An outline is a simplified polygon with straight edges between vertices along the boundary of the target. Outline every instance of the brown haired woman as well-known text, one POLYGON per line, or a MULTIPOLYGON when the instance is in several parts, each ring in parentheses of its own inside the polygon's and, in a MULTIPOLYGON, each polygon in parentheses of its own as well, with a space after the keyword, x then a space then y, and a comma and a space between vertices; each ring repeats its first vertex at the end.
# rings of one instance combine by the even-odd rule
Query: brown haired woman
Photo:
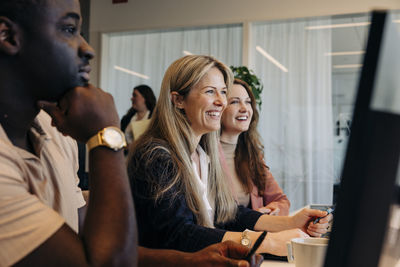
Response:
POLYGON ((257 128, 259 117, 254 96, 248 84, 241 80, 235 79, 232 87, 227 96, 228 100, 226 109, 223 113, 221 122, 222 124, 220 142, 223 154, 221 156, 221 163, 226 176, 230 181, 238 204, 245 206, 266 214, 273 215, 288 215, 289 211, 290 203, 286 196, 273 177, 263 159, 263 148, 257 128))

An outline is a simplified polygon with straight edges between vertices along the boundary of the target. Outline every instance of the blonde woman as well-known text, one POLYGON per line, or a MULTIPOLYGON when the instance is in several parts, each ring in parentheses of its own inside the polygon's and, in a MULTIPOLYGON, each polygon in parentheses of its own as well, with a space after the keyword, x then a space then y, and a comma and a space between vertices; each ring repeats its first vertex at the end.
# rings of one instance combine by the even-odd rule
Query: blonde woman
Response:
POLYGON ((232 185, 235 197, 239 204, 259 211, 266 214, 273 215, 289 215, 290 202, 272 175, 264 161, 263 152, 263 147, 257 129, 259 117, 254 96, 248 84, 240 79, 235 79, 232 87, 227 97, 227 107, 223 113, 220 141, 222 152, 221 161, 226 177, 232 185))
POLYGON ((163 79, 159 98, 148 129, 131 148, 131 153, 128 167, 138 220, 139 244, 143 247, 176 249, 186 251, 196 251, 211 244, 227 240, 238 242, 245 241, 254 242, 261 233, 256 231, 270 231, 258 251, 279 255, 286 255, 286 242, 292 238, 311 235, 318 236, 326 232, 329 216, 323 219, 317 224, 310 223, 313 218, 326 216, 326 212, 306 209, 292 217, 278 216, 269 216, 237 205, 225 180, 219 163, 218 146, 218 132, 222 113, 226 106, 226 94, 232 84, 232 73, 228 67, 211 57, 190 55, 177 60, 168 68, 163 79), (243 231, 251 228, 254 232, 243 231))

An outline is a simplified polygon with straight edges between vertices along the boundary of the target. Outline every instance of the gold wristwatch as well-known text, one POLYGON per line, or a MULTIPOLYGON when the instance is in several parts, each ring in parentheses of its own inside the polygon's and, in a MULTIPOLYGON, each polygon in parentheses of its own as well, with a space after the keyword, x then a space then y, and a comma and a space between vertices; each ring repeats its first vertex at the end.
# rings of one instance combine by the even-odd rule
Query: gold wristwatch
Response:
POLYGON ((247 247, 250 248, 252 241, 249 236, 250 230, 246 229, 246 230, 242 232, 242 234, 240 242, 242 245, 247 247))
POLYGON ((89 151, 98 146, 104 146, 109 148, 115 151, 117 151, 127 146, 124 133, 118 128, 116 127, 111 126, 105 128, 101 130, 95 135, 90 138, 87 143, 87 146, 89 151))

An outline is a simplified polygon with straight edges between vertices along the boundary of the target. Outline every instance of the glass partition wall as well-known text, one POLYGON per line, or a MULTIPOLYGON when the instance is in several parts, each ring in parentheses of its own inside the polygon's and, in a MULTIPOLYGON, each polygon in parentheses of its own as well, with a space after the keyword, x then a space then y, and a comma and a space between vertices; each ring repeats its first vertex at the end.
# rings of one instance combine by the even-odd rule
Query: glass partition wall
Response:
POLYGON ((251 67, 262 79, 264 87, 259 129, 263 138, 265 147, 265 159, 273 174, 292 203, 292 208, 297 209, 306 204, 317 203, 331 203, 332 199, 333 175, 333 158, 332 121, 331 58, 323 55, 327 52, 331 52, 331 30, 317 31, 307 29, 314 26, 332 24, 330 19, 308 19, 304 20, 253 24, 252 35, 251 67))
POLYGON ((130 98, 134 85, 145 84, 151 86, 157 97, 163 75, 166 69, 173 61, 186 54, 201 54, 212 55, 228 65, 242 66, 242 55, 247 52, 248 65, 262 81, 264 85, 260 115, 259 129, 265 148, 265 160, 275 178, 292 203, 291 210, 293 211, 310 204, 332 204, 335 186, 340 182, 341 168, 349 134, 356 89, 368 31, 370 19, 368 14, 356 14, 352 15, 250 23, 250 35, 243 36, 242 25, 228 25, 168 30, 103 34, 102 49, 101 87, 110 92, 115 98, 119 113, 121 117, 130 107, 130 98), (243 49, 243 43, 247 43, 250 49, 243 49))
POLYGON ((341 168, 349 134, 355 95, 369 23, 369 16, 365 14, 350 15, 274 22, 253 23, 251 46, 251 66, 264 82, 263 105, 261 112, 262 122, 259 127, 264 139, 266 160, 275 176, 291 201, 294 210, 306 205, 319 203, 328 204, 333 203, 334 185, 340 182, 341 168))
POLYGON ((157 98, 161 83, 164 73, 169 65, 178 58, 188 54, 202 54, 211 55, 229 65, 240 65, 242 56, 242 29, 241 25, 224 25, 209 27, 176 29, 164 31, 150 31, 103 34, 102 41, 102 52, 101 87, 106 89, 114 96, 120 117, 131 107, 130 97, 134 86, 141 84, 149 85, 153 90, 157 98))

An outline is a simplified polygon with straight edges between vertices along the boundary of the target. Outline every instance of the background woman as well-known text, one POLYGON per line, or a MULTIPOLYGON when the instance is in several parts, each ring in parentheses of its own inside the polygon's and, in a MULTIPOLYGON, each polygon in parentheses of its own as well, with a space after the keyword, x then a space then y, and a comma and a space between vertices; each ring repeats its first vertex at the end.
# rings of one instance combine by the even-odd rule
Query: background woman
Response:
POLYGON ((128 143, 132 143, 133 139, 135 138, 137 139, 143 132, 147 128, 148 122, 147 120, 151 118, 154 108, 156 104, 156 99, 154 94, 152 90, 149 86, 145 85, 141 85, 134 87, 131 99, 132 105, 131 107, 121 120, 121 130, 125 132, 125 135, 128 143))
POLYGON ((241 80, 235 79, 232 87, 227 96, 227 106, 223 113, 221 122, 222 122, 220 141, 223 152, 221 160, 224 171, 231 183, 238 203, 246 207, 250 207, 263 213, 274 215, 288 215, 289 211, 290 203, 286 196, 273 177, 263 159, 263 148, 257 128, 259 117, 254 96, 248 84, 241 80))
POLYGON ((258 231, 265 230, 270 231, 258 251, 279 255, 286 255, 286 242, 292 238, 308 236, 304 231, 317 236, 326 232, 329 216, 323 219, 317 224, 309 223, 313 218, 325 216, 327 212, 305 209, 293 217, 264 215, 256 211, 237 205, 225 180, 219 163, 218 146, 218 132, 222 113, 226 105, 226 92, 232 84, 232 73, 228 67, 211 57, 191 55, 177 60, 167 69, 163 80, 159 99, 148 129, 135 143, 130 156, 128 169, 137 214, 139 234, 139 244, 145 247, 156 248, 167 248, 188 251, 195 251, 212 244, 227 240, 238 242, 245 239, 253 243, 261 232, 243 232, 246 228, 258 231))

